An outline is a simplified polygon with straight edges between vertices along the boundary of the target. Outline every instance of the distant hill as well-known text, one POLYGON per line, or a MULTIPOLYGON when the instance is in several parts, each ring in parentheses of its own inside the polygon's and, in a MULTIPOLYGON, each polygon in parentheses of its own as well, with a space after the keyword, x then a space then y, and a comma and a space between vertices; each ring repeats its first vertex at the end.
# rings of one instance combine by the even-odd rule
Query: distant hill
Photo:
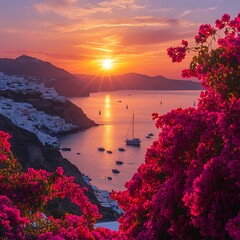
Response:
POLYGON ((91 92, 105 91, 124 90, 199 90, 203 88, 199 82, 197 82, 186 80, 176 80, 168 79, 162 76, 156 76, 152 77, 136 73, 129 73, 122 75, 108 77, 110 76, 99 77, 101 76, 80 75, 82 74, 76 75, 80 80, 85 80, 86 84, 84 86, 85 90, 91 92))
POLYGON ((41 79, 46 82, 46 86, 55 88, 59 95, 70 96, 88 95, 90 93, 82 92, 79 86, 81 84, 81 80, 75 76, 68 72, 63 69, 57 67, 48 62, 43 61, 29 56, 23 55, 15 59, 0 58, 0 71, 8 75, 18 75, 28 77, 35 77, 41 79))
POLYGON ((49 63, 26 55, 23 55, 15 59, 0 58, 0 71, 8 75, 18 75, 34 77, 38 78, 45 82, 46 86, 55 88, 59 95, 70 97, 87 96, 92 92, 122 90, 194 90, 203 89, 203 87, 197 82, 182 80, 176 80, 168 79, 162 76, 158 76, 152 77, 135 73, 130 73, 117 76, 97 76, 78 74, 80 75, 74 75, 49 63))

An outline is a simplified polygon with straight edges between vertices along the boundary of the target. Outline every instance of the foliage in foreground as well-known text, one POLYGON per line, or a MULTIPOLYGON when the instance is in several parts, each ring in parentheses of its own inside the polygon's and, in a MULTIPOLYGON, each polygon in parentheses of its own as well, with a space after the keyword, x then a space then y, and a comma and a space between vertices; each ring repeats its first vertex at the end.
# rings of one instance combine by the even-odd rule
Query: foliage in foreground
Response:
POLYGON ((11 154, 8 134, 0 131, 0 233, 1 239, 127 239, 229 239, 240 239, 240 213, 239 209, 240 171, 239 151, 240 147, 240 102, 239 97, 240 89, 239 76, 240 52, 240 13, 233 21, 226 13, 221 20, 216 20, 216 29, 207 24, 201 26, 198 34, 195 38, 197 44, 195 48, 189 49, 187 41, 182 40, 182 47, 168 48, 168 54, 176 63, 183 60, 187 52, 192 50, 197 53, 192 62, 189 69, 183 71, 183 76, 187 77, 194 76, 200 78, 207 91, 201 93, 197 108, 176 109, 161 117, 156 113, 152 115, 156 122, 156 127, 160 129, 159 137, 146 152, 145 161, 126 185, 127 191, 114 193, 113 197, 118 200, 120 205, 124 211, 124 215, 120 219, 120 228, 118 232, 112 231, 102 228, 95 229, 94 224, 100 217, 96 206, 90 203, 84 194, 84 190, 74 183, 74 179, 63 175, 63 170, 59 167, 54 174, 43 170, 29 169, 26 173, 22 172, 20 165, 11 154), (61 219, 55 219, 51 217, 43 218, 42 213, 47 202, 52 199, 67 197, 81 208, 83 215, 79 216, 67 214, 61 219), (210 44, 216 37, 220 29, 225 37, 218 37, 218 48, 212 49, 210 44))
POLYGON ((30 167, 27 172, 23 172, 20 165, 13 156, 10 150, 10 145, 8 139, 10 138, 9 134, 0 131, 0 239, 37 239, 41 240, 54 239, 101 239, 109 231, 106 229, 94 229, 94 224, 101 217, 96 206, 89 202, 88 198, 83 194, 88 189, 81 188, 74 182, 74 178, 65 176, 61 167, 57 168, 55 173, 50 173, 44 170, 36 170, 30 167), (53 199, 58 199, 61 198, 69 198, 72 202, 80 207, 82 214, 81 216, 67 214, 61 219, 55 219, 51 216, 47 217, 43 215, 47 203, 53 199))
POLYGON ((240 13, 235 19, 231 20, 229 15, 225 14, 222 19, 216 21, 216 29, 208 24, 201 25, 198 34, 195 38, 197 46, 189 49, 187 41, 183 40, 181 47, 169 48, 168 53, 174 63, 182 61, 188 52, 192 51, 196 52, 189 69, 183 71, 183 77, 198 77, 207 91, 201 93, 197 108, 176 109, 163 116, 159 116, 156 112, 152 117, 156 120, 156 125, 160 130, 159 138, 147 151, 145 158, 145 163, 141 165, 131 180, 126 184, 127 190, 114 194, 125 213, 120 219, 120 231, 124 232, 128 239, 236 239, 240 239, 240 214, 239 210, 240 196, 240 156, 239 152, 240 146, 240 102, 239 98, 240 90, 240 73, 239 69, 240 59, 240 13), (218 29, 224 37, 218 37, 218 48, 212 49, 211 43, 217 36, 218 29))

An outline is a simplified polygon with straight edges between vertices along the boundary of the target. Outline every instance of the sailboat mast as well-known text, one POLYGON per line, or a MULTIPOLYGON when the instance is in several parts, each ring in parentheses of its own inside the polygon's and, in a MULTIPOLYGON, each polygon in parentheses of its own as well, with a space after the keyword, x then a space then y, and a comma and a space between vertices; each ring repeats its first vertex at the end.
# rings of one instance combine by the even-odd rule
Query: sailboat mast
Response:
POLYGON ((134 113, 133 115, 133 123, 132 134, 134 140, 134 113))

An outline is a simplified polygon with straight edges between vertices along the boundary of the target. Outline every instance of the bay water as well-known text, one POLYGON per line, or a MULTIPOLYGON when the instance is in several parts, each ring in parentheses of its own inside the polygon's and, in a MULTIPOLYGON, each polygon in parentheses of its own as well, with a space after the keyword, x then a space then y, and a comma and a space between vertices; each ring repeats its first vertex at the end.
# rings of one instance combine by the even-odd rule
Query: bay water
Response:
POLYGON ((71 151, 65 151, 61 154, 76 166, 81 172, 87 175, 92 179, 91 183, 100 189, 109 191, 116 190, 125 190, 124 184, 130 180, 137 169, 144 161, 146 151, 151 145, 153 141, 158 139, 158 134, 160 130, 155 128, 155 123, 152 119, 151 114, 155 112, 162 115, 174 109, 179 108, 194 107, 197 103, 200 94, 199 90, 160 91, 127 91, 101 92, 92 94, 88 97, 70 98, 71 101, 82 109, 89 118, 93 120, 100 125, 77 133, 62 137, 60 140, 61 148, 66 147, 71 148, 71 151), (125 139, 132 137, 132 127, 131 122, 133 114, 135 119, 134 123, 134 136, 139 137, 142 141, 140 147, 126 146, 125 139), (111 169, 118 169, 120 173, 113 173, 111 169), (99 147, 105 148, 104 152, 97 151, 99 147), (124 163, 120 166, 115 163, 120 160, 124 163), (126 151, 118 151, 122 147, 126 151), (151 132, 153 136, 147 137, 151 132), (106 151, 112 151, 111 154, 106 151))

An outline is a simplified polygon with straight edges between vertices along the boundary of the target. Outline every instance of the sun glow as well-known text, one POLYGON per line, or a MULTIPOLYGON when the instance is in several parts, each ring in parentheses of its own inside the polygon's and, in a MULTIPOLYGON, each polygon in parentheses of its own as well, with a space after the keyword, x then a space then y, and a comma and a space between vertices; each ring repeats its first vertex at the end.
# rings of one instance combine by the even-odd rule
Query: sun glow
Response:
POLYGON ((107 70, 112 70, 113 66, 113 60, 111 59, 106 59, 102 60, 102 69, 107 70))

